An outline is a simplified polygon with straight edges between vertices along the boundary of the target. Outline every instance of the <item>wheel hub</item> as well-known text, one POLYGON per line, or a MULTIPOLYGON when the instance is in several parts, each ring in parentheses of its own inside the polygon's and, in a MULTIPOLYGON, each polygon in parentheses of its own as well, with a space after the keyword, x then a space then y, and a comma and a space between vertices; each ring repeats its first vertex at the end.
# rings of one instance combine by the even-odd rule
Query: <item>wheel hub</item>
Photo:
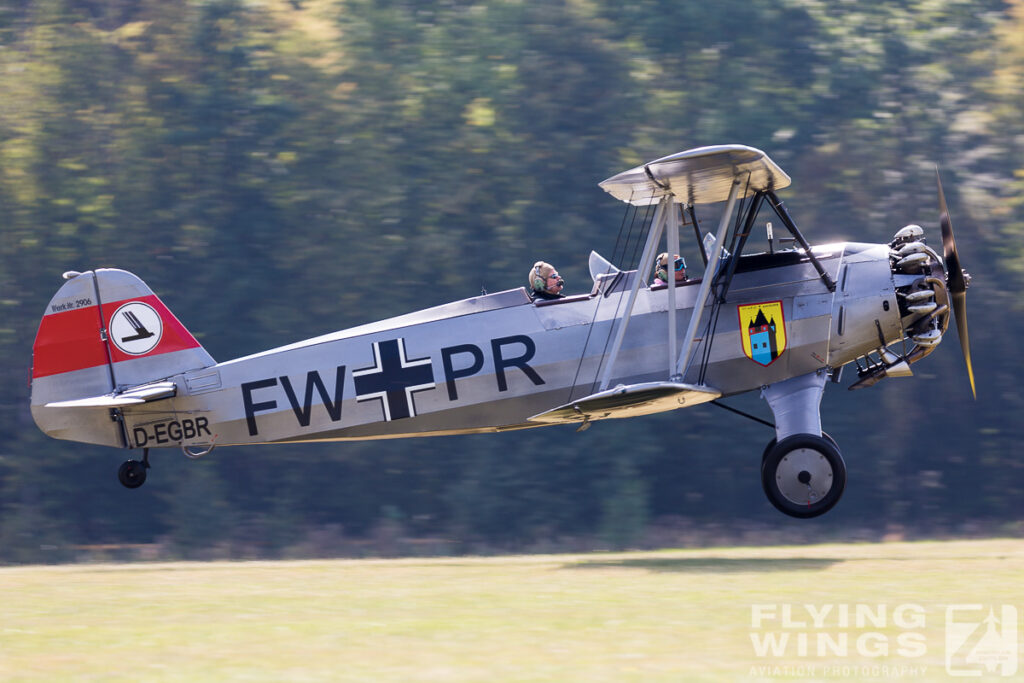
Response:
POLYGON ((822 499, 830 491, 833 481, 833 470, 827 458, 816 450, 808 448, 798 448, 786 454, 780 461, 776 473, 776 483, 782 495, 791 502, 800 505, 810 505, 822 499))

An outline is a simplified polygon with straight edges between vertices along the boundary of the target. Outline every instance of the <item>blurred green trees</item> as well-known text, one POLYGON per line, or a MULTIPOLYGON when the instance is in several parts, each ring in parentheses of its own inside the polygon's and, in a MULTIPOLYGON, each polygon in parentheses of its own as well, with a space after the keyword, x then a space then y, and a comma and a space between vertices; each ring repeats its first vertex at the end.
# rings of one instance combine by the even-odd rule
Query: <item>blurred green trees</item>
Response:
MULTIPOLYGON (((844 446, 851 473, 847 498, 817 529, 881 528, 893 520, 924 530, 946 530, 968 519, 994 523, 1020 519, 1024 466, 1017 452, 1021 397, 1019 289, 1024 273, 1024 115, 1024 11, 1020 2, 720 2, 416 2, 356 0, 105 2, 45 0, 0 7, 0 360, 0 562, 55 558, 70 544, 164 541, 197 558, 213 545, 272 554, 330 537, 365 538, 384 528, 450 540, 453 548, 594 535, 617 547, 635 542, 651 522, 672 517, 739 528, 752 521, 785 532, 796 524, 771 510, 761 495, 756 460, 770 433, 710 407, 600 426, 582 434, 560 429, 490 436, 227 450, 195 465, 158 451, 151 485, 124 492, 113 477, 122 453, 49 440, 37 431, 28 412, 27 376, 35 327, 64 270, 116 265, 140 274, 219 360, 364 322, 520 283, 538 257, 556 263, 573 291, 588 288, 586 256, 591 247, 611 256, 623 207, 598 190, 596 182, 642 160, 705 144, 740 142, 766 149, 795 179, 784 195, 796 220, 813 240, 883 241, 908 221, 936 231, 935 164, 943 172, 965 263, 975 276, 970 296, 980 400, 970 402, 955 342, 949 341, 910 379, 851 396, 832 387, 824 404, 825 427, 844 446)), ((765 411, 752 396, 746 409, 765 411)))

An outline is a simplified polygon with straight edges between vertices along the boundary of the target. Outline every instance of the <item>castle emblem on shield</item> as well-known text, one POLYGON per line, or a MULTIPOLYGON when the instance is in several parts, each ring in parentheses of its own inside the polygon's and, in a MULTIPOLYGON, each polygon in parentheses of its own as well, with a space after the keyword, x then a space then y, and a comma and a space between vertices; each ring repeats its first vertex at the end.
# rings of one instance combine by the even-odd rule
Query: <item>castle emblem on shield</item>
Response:
POLYGON ((745 356, 763 366, 768 366, 782 354, 786 347, 786 335, 782 301, 772 301, 738 306, 741 339, 745 356))

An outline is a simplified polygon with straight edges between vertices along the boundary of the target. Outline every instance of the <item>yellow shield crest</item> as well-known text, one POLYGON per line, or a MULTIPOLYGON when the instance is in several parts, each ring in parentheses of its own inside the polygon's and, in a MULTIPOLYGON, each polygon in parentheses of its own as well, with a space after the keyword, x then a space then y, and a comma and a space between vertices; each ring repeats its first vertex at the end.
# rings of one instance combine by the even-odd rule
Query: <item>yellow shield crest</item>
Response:
POLYGON ((744 355, 761 365, 768 366, 782 354, 786 347, 786 329, 782 301, 771 301, 738 306, 739 323, 744 355))

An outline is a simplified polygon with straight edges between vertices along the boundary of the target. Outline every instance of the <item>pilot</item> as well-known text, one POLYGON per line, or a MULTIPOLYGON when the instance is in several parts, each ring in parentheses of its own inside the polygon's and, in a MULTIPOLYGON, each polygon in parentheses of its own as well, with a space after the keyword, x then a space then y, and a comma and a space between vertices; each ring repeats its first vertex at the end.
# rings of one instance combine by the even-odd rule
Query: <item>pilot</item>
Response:
MULTIPOLYGON (((655 278, 652 285, 664 285, 668 284, 668 275, 669 265, 667 252, 660 254, 657 258, 655 263, 654 274, 655 278)), ((687 280, 685 259, 676 254, 672 265, 675 275, 675 282, 679 284, 687 280)))
POLYGON ((561 292, 564 286, 564 281, 553 266, 543 261, 538 261, 532 268, 529 275, 531 297, 535 300, 552 300, 565 297, 561 292))

